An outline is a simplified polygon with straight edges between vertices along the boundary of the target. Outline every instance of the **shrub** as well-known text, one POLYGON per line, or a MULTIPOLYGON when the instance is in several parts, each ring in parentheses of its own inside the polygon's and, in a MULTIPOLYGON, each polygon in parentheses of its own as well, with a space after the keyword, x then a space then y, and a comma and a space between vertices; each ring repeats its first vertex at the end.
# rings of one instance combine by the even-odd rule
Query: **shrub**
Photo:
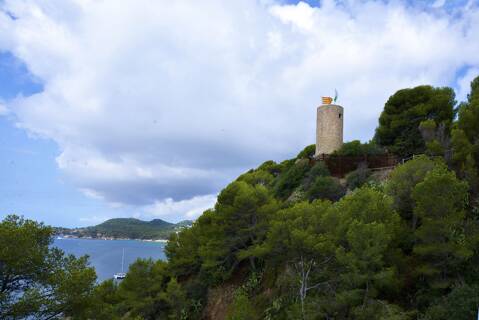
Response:
POLYGON ((362 143, 358 140, 354 140, 343 144, 341 148, 333 153, 333 155, 348 156, 376 155, 380 154, 384 154, 384 150, 373 142, 372 141, 367 143, 362 143))
POLYGON ((281 175, 279 177, 275 184, 274 190, 276 195, 281 198, 287 198, 301 183, 305 177, 310 168, 308 160, 304 159, 300 160, 288 169, 281 175))
POLYGON ((226 318, 228 320, 244 320, 257 319, 258 317, 255 310, 253 305, 247 293, 241 288, 235 290, 233 303, 229 307, 228 314, 226 318))
POLYGON ((297 156, 296 159, 304 159, 304 158, 308 159, 314 156, 316 150, 316 146, 315 144, 311 144, 303 149, 297 156))
POLYGON ((339 183, 337 179, 329 176, 326 177, 322 176, 318 176, 315 180, 308 192, 308 197, 310 200, 319 199, 327 199, 333 201, 337 201, 345 194, 345 190, 343 186, 339 183))
POLYGON ((356 188, 360 187, 366 183, 370 180, 371 172, 371 170, 364 166, 360 166, 359 168, 349 173, 346 177, 346 184, 348 189, 353 190, 356 188))
POLYGON ((303 184, 303 188, 304 190, 308 190, 313 182, 317 179, 316 178, 321 176, 323 176, 321 177, 330 176, 330 174, 329 170, 326 165, 324 161, 319 161, 312 167, 307 176, 303 184))

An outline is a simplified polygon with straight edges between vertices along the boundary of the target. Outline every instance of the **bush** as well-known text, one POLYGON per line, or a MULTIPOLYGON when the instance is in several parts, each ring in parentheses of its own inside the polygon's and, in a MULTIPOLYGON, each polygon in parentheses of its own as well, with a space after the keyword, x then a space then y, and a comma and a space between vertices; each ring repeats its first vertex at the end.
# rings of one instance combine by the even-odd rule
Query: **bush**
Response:
POLYGON ((323 176, 321 177, 330 176, 330 174, 329 170, 326 165, 324 161, 319 161, 312 167, 307 176, 303 184, 303 188, 304 190, 308 190, 313 182, 317 179, 316 178, 321 176, 323 176))
POLYGON ((403 218, 410 219, 414 202, 411 197, 412 191, 416 184, 422 181, 428 172, 438 166, 445 166, 439 162, 436 162, 430 159, 426 156, 419 156, 395 168, 392 172, 386 186, 386 193, 392 197, 394 201, 394 208, 401 214, 403 218))
POLYGON ((308 160, 304 159, 300 160, 288 169, 281 175, 280 175, 278 180, 276 181, 274 189, 276 196, 284 199, 288 197, 301 183, 305 177, 310 168, 308 160))
POLYGON ((296 159, 308 159, 315 155, 316 150, 316 146, 315 144, 311 144, 303 149, 297 156, 296 159))
POLYGON ((320 199, 327 199, 333 201, 337 201, 345 194, 345 190, 343 186, 339 183, 337 179, 329 176, 326 177, 322 176, 318 176, 310 188, 308 192, 308 196, 309 200, 320 199))
POLYGON ((371 170, 364 166, 360 166, 359 168, 349 173, 346 177, 346 184, 348 189, 353 190, 357 188, 362 186, 370 180, 371 172, 371 170))
POLYGON ((241 287, 235 291, 233 303, 229 307, 228 314, 226 318, 228 320, 244 320, 257 319, 258 316, 254 307, 247 293, 241 287))
POLYGON ((341 148, 333 153, 333 155, 348 156, 354 156, 375 155, 383 154, 386 152, 382 148, 375 144, 374 142, 362 143, 358 140, 354 140, 343 144, 341 148))
POLYGON ((269 160, 260 165, 257 169, 258 170, 266 171, 273 175, 274 176, 276 176, 280 174, 283 168, 282 164, 278 164, 275 162, 271 160, 269 160))
POLYGON ((309 173, 309 177, 311 177, 315 178, 319 176, 330 176, 330 172, 326 165, 323 161, 319 161, 312 167, 309 173))

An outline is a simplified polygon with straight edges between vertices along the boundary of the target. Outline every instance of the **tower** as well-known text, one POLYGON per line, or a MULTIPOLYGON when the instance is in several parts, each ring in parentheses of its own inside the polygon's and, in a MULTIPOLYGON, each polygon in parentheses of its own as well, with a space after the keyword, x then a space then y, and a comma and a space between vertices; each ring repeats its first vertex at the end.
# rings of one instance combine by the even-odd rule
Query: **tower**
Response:
POLYGON ((317 108, 316 146, 315 156, 318 156, 322 154, 330 154, 339 149, 343 143, 343 126, 344 110, 342 106, 334 104, 332 104, 332 98, 324 96, 322 100, 323 104, 317 108))

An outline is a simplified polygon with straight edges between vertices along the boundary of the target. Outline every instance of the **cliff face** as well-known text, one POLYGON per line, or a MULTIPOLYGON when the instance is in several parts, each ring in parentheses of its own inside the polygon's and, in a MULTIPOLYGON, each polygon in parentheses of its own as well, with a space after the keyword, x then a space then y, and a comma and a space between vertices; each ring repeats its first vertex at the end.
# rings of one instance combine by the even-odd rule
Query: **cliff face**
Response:
POLYGON ((225 320, 228 314, 228 310, 229 306, 233 304, 234 296, 235 292, 238 287, 237 285, 230 284, 226 284, 210 290, 206 307, 204 313, 203 320, 225 320))

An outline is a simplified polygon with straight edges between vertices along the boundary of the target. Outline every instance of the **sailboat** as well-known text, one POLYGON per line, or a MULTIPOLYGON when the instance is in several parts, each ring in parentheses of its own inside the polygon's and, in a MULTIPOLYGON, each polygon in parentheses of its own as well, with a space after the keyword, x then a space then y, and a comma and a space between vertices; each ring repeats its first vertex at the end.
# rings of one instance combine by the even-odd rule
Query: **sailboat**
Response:
POLYGON ((117 279, 124 279, 126 277, 126 273, 124 273, 124 254, 125 252, 123 247, 122 257, 121 270, 121 272, 117 273, 114 274, 114 278, 117 279))

